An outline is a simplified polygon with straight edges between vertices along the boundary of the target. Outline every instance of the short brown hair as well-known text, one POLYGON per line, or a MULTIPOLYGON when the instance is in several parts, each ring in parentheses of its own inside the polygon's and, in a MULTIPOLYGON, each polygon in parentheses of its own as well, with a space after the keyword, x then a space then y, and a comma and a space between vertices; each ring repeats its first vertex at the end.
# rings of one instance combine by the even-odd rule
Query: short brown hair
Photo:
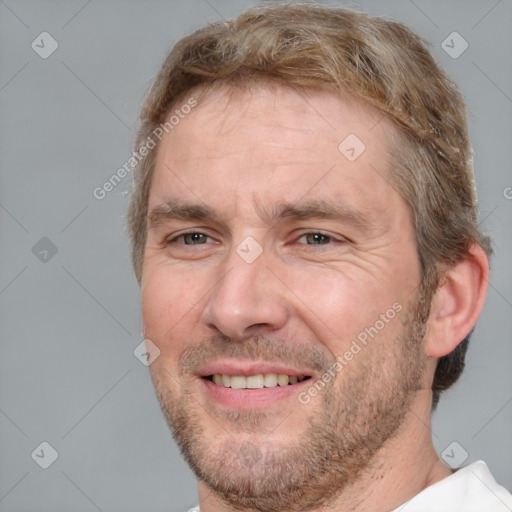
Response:
MULTIPOLYGON (((457 86, 434 61, 423 40, 402 24, 343 9, 311 4, 265 5, 248 10, 234 20, 210 24, 178 42, 164 62, 141 112, 141 124, 136 143, 136 151, 164 121, 169 112, 196 85, 207 88, 221 84, 244 87, 256 81, 271 81, 293 86, 322 88, 353 96, 377 109, 397 127, 391 146, 397 149, 391 156, 393 184, 410 207, 415 228, 417 247, 422 274, 422 294, 430 301, 439 283, 441 267, 452 265, 465 257, 471 244, 478 244, 491 255, 490 239, 480 230, 477 220, 478 213, 472 166, 472 151, 468 136, 465 105, 457 86)), ((146 220, 150 187, 156 151, 150 151, 134 171, 134 188, 128 215, 128 222, 133 248, 132 256, 137 279, 141 281, 146 235, 146 220)), ((468 341, 467 337, 452 353, 439 359, 432 387, 435 405, 441 392, 451 386, 462 372, 468 341)))

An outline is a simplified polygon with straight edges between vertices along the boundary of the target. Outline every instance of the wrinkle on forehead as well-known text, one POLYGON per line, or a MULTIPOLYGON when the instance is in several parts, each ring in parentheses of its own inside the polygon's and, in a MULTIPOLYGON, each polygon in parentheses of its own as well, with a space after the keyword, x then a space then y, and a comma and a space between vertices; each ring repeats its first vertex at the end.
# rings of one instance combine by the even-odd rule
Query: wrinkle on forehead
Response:
MULTIPOLYGON (((393 127, 392 123, 385 118, 385 114, 369 104, 361 100, 349 92, 337 91, 328 88, 303 86, 287 84, 269 79, 261 79, 248 86, 235 83, 226 85, 219 81, 212 84, 202 84, 191 89, 188 93, 199 100, 195 112, 201 108, 217 117, 220 111, 228 111, 234 122, 245 118, 254 118, 265 119, 271 116, 273 111, 277 112, 284 109, 289 112, 294 111, 299 114, 308 114, 313 113, 319 116, 327 126, 336 131, 330 112, 323 110, 318 105, 318 99, 329 97, 337 99, 346 109, 356 113, 361 123, 370 130, 383 121, 388 125, 386 129, 393 127)), ((301 131, 313 131, 309 128, 290 125, 287 129, 301 131)))
MULTIPOLYGON (((157 168, 165 175, 165 167, 170 167, 177 178, 173 187, 186 197, 191 193, 213 205, 230 203, 232 213, 238 214, 255 208, 255 199, 266 202, 265 209, 273 208, 273 203, 297 201, 303 197, 311 199, 333 194, 335 187, 343 197, 361 202, 358 207, 369 206, 381 212, 386 208, 393 193, 388 176, 389 134, 390 122, 379 113, 357 100, 345 98, 331 91, 293 88, 288 86, 268 87, 262 86, 248 90, 226 87, 207 90, 195 108, 169 133, 165 135, 159 149, 157 168), (367 150, 354 162, 349 162, 338 150, 339 143, 350 133, 355 133, 364 141, 367 150)), ((167 198, 160 194, 160 203, 167 198)))

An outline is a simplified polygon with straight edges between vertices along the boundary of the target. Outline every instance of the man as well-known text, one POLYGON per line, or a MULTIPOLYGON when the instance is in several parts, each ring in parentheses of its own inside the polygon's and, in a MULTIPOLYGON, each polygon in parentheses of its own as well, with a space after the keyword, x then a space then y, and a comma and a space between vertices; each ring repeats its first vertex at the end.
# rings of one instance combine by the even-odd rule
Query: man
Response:
POLYGON ((437 457, 430 435, 430 416, 441 393, 455 382, 463 369, 468 337, 483 307, 489 275, 490 240, 479 228, 464 104, 456 87, 433 60, 420 39, 400 24, 345 10, 312 5, 271 5, 248 11, 232 21, 212 24, 179 42, 164 63, 141 114, 142 123, 136 146, 140 158, 129 215, 135 271, 141 285, 144 334, 150 354, 155 354, 151 374, 161 406, 182 453, 197 476, 201 512, 245 510, 271 511, 511 511, 512 496, 495 481, 482 461, 454 472, 437 457))

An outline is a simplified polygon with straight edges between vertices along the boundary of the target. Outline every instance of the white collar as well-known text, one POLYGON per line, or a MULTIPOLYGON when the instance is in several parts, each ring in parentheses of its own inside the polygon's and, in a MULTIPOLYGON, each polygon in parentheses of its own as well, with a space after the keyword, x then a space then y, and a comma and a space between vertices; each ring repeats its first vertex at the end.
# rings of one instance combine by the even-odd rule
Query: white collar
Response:
POLYGON ((503 487, 497 484, 484 461, 480 460, 458 470, 453 474, 426 488, 411 499, 392 512, 451 512, 455 511, 460 512, 512 512, 512 495, 503 487))
MULTIPOLYGON (((512 512, 512 495, 503 487, 497 484, 484 461, 480 460, 458 470, 448 477, 428 487, 392 512, 451 512, 455 511, 460 512, 512 512)), ((199 506, 191 508, 188 512, 200 512, 199 506)))

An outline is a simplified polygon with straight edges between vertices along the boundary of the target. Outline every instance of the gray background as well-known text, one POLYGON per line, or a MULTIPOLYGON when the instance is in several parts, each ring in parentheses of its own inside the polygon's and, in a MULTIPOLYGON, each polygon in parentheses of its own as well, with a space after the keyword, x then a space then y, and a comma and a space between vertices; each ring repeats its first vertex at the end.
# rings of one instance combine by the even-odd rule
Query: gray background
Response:
MULTIPOLYGON (((131 269, 124 219, 130 185, 130 176, 100 201, 91 194, 130 157, 140 105, 165 55, 179 38, 210 21, 232 17, 257 2, 248 0, 134 1, 30 1, 0 0, 0 109, 1 131, 0 162, 0 227, 2 252, 0 260, 0 511, 178 511, 196 502, 195 479, 181 460, 158 407, 147 370, 132 354, 141 341, 138 287, 131 269), (43 440, 51 444, 60 456, 47 470, 39 468, 30 455, 43 440), (30 47, 42 31, 48 31, 60 46, 45 60, 30 47), (47 236, 58 250, 54 256, 47 241, 38 242, 47 236)), ((440 453, 455 440, 456 455, 470 461, 485 458, 499 482, 512 488, 512 371, 512 310, 511 247, 512 195, 512 122, 512 75, 509 56, 512 49, 512 2, 508 1, 394 1, 337 2, 342 5, 403 21, 431 42, 434 54, 461 87, 471 111, 470 127, 475 151, 476 180, 482 212, 481 223, 494 238, 496 253, 487 303, 470 348, 467 369, 459 384, 443 398, 434 419, 433 438, 440 453), (470 44, 460 58, 452 59, 440 45, 455 30, 470 44)))

